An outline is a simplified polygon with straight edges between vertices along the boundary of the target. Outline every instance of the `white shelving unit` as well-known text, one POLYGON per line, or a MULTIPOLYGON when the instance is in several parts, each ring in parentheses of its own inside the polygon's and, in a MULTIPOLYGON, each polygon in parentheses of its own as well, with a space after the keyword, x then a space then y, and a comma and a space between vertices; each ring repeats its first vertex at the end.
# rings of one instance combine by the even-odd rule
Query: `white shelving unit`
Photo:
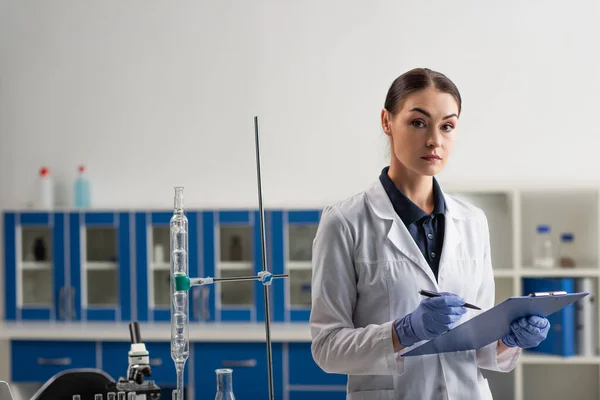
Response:
MULTIPOLYGON (((484 210, 489 222, 492 257, 496 286, 496 304, 513 295, 522 295, 522 279, 540 277, 592 278, 597 292, 600 267, 598 252, 600 241, 600 189, 595 188, 579 189, 495 189, 491 190, 454 187, 444 189, 448 193, 464 199, 484 210), (555 267, 551 269, 540 269, 532 267, 532 247, 538 223, 550 225, 556 253, 560 245, 559 238, 562 232, 573 232, 576 263, 574 268, 555 267)), ((597 352, 595 356, 580 355, 567 357, 540 354, 524 350, 514 371, 510 373, 486 373, 495 398, 522 400, 570 398, 600 399, 600 356, 597 352)), ((598 308, 594 303, 595 346, 599 347, 598 338, 600 316, 598 308)), ((595 297, 598 293, 589 294, 595 297)))

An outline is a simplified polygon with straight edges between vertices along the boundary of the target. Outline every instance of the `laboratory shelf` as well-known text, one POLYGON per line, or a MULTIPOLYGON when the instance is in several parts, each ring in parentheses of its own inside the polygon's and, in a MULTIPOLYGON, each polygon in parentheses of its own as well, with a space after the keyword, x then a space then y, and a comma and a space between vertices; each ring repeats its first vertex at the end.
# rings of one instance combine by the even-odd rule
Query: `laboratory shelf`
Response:
POLYGON ((218 265, 218 269, 222 270, 223 271, 242 271, 246 270, 251 271, 253 270, 253 263, 251 262, 219 262, 218 265))
MULTIPOLYGON (((129 340, 128 322, 59 322, 21 321, 19 322, 6 322, 0 323, 0 339, 11 340, 17 339, 28 340, 54 340, 59 341, 84 340, 129 340)), ((199 342, 266 342, 264 322, 249 323, 229 322, 198 322, 189 324, 189 340, 199 342)), ((271 327, 271 337, 273 341, 293 343, 311 341, 310 331, 308 323, 280 323, 272 322, 271 327)), ((155 322, 139 323, 144 341, 170 341, 170 322, 155 322)))
POLYGON ((529 354, 526 352, 523 353, 518 361, 522 364, 537 364, 541 365, 558 364, 562 365, 573 364, 588 364, 593 365, 600 364, 600 357, 596 356, 578 356, 564 357, 560 356, 548 355, 529 354))
POLYGON ((523 269, 519 270, 518 273, 520 277, 596 277, 600 276, 600 270, 596 267, 588 267, 566 268, 559 268, 545 269, 529 267, 523 267, 523 269))
POLYGON ((86 262, 84 267, 88 270, 114 270, 118 268, 117 263, 113 262, 86 262))
POLYGON ((166 263, 162 262, 164 263, 152 263, 151 265, 151 269, 157 271, 164 271, 162 270, 170 271, 170 263, 166 263))
POLYGON ((288 269, 291 270, 311 270, 312 268, 312 263, 309 261, 292 261, 288 262, 288 269))
POLYGON ((497 268, 492 272, 494 272, 494 276, 498 278, 511 278, 515 276, 516 275, 516 271, 512 269, 505 268, 501 269, 497 268))
POLYGON ((44 270, 52 268, 52 263, 48 262, 22 262, 20 267, 24 270, 44 270))

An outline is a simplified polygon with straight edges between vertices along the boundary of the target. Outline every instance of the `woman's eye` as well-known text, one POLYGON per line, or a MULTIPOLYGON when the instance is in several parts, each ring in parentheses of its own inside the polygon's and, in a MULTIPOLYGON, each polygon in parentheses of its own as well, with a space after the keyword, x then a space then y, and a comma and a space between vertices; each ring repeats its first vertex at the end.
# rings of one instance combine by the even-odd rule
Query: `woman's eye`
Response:
POLYGON ((422 122, 424 121, 417 120, 415 120, 411 122, 411 125, 416 128, 421 128, 425 126, 426 125, 422 122))
POLYGON ((451 130, 455 127, 451 124, 445 124, 442 126, 442 130, 446 132, 452 131, 451 130))

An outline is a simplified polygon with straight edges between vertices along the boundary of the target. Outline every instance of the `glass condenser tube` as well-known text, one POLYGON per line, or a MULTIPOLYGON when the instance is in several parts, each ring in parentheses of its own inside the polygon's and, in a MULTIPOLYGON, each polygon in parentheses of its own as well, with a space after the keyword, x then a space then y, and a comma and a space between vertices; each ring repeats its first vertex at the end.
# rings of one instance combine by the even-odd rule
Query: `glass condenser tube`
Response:
POLYGON ((184 213, 183 206, 183 187, 175 187, 174 209, 174 213, 170 221, 171 270, 171 355, 175 365, 177 377, 176 400, 183 400, 184 392, 184 374, 185 364, 188 358, 189 352, 188 329, 188 290, 176 290, 175 281, 177 277, 182 275, 187 277, 188 273, 188 220, 184 213))

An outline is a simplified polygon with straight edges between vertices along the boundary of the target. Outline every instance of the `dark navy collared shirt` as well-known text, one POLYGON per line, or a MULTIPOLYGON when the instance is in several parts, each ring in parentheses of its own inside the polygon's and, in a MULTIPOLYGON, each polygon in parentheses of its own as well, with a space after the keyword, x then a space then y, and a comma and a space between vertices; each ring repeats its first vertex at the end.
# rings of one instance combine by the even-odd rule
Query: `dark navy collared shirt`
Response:
POLYGON ((396 212, 405 225, 418 246, 433 272, 436 279, 438 278, 439 262, 443 244, 445 223, 444 215, 445 209, 445 201, 437 180, 433 177, 433 193, 435 205, 432 213, 428 214, 408 198, 393 182, 388 175, 389 167, 384 167, 379 178, 389 197, 396 212))

